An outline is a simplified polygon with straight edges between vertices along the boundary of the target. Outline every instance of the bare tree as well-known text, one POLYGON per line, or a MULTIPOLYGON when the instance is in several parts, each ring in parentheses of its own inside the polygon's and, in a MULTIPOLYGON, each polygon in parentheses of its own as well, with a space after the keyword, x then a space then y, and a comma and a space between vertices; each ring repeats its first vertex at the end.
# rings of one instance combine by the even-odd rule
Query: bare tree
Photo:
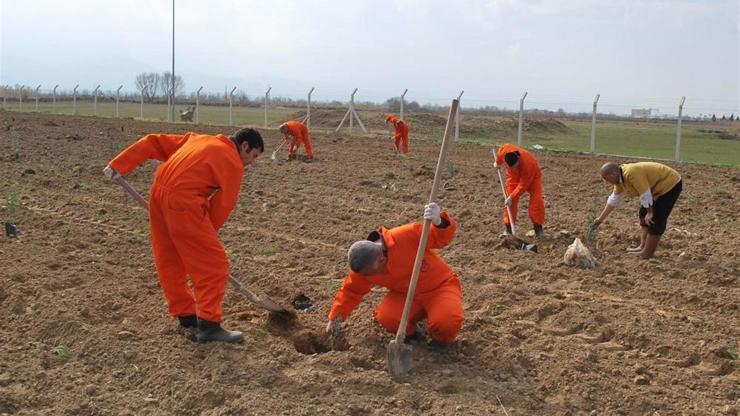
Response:
POLYGON ((149 72, 147 73, 141 73, 137 76, 135 80, 135 84, 138 90, 141 91, 146 87, 146 91, 144 91, 144 97, 148 102, 152 102, 157 95, 160 87, 161 81, 161 77, 158 73, 149 72))
MULTIPOLYGON (((172 76, 170 72, 164 72, 160 78, 160 83, 161 89, 166 96, 170 92, 172 88, 172 76)), ((177 75, 175 77, 175 96, 183 92, 185 84, 181 76, 177 75)))

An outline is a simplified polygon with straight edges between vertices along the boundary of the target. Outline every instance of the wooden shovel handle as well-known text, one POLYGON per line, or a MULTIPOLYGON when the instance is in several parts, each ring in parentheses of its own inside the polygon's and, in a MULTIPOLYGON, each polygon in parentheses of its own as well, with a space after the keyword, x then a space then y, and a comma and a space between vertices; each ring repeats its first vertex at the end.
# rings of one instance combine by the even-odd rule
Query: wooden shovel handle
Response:
MULTIPOLYGON (((403 342, 405 334, 410 310, 421 269, 421 266, 430 231, 431 221, 425 219, 423 223, 423 229, 418 248, 410 282, 402 314, 400 324, 395 337, 396 342, 400 344, 403 342)), ((459 105, 459 99, 454 99, 451 104, 443 139, 435 172, 434 179, 428 202, 431 203, 435 201, 447 152, 451 140, 449 140, 453 126, 453 121, 459 105)))

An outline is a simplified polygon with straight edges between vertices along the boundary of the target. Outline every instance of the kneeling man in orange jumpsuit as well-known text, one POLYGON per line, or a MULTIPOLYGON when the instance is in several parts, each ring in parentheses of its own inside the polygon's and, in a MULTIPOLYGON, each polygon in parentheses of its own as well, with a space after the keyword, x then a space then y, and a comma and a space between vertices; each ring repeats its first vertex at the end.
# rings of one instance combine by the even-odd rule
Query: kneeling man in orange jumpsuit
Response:
MULTIPOLYGON (((389 290, 374 312, 375 319, 386 330, 395 334, 399 326, 423 227, 419 222, 389 229, 382 227, 371 233, 367 239, 353 243, 348 251, 349 273, 336 296, 329 315, 328 331, 335 331, 348 317, 373 286, 383 286, 389 290)), ((424 219, 429 219, 433 223, 424 256, 406 330, 407 339, 420 339, 421 334, 416 331, 416 323, 426 317, 428 331, 431 338, 430 347, 439 350, 444 350, 453 343, 459 332, 463 321, 462 293, 459 278, 435 251, 450 244, 454 237, 456 229, 456 222, 434 202, 425 206, 424 219)))
POLYGON ((242 332, 226 330, 219 325, 222 320, 222 302, 228 278, 228 258, 216 234, 228 218, 237 201, 245 168, 264 151, 263 139, 256 130, 245 128, 230 136, 187 133, 183 135, 167 134, 151 134, 143 137, 116 156, 103 171, 111 180, 120 175, 126 175, 148 160, 155 159, 164 162, 159 166, 150 192, 149 211, 153 255, 160 281, 171 315, 178 318, 181 326, 187 328, 197 328, 197 341, 242 342, 242 332), (193 288, 189 287, 186 275, 190 277, 193 288))
POLYGON ((543 225, 545 221, 545 210, 541 178, 542 174, 537 161, 531 153, 524 149, 508 143, 500 147, 497 152, 494 167, 498 168, 505 163, 508 167, 505 185, 507 196, 505 203, 510 208, 513 219, 509 218, 506 208, 504 211, 504 222, 507 233, 512 234, 511 224, 512 219, 516 225, 519 198, 526 192, 530 194, 529 207, 528 211, 536 236, 543 237, 543 225))
POLYGON ((280 125, 279 130, 283 135, 283 139, 289 144, 288 155, 288 160, 296 160, 296 153, 301 144, 304 144, 305 148, 306 156, 305 162, 311 162, 313 159, 313 150, 308 129, 303 123, 296 121, 288 121, 280 125))
POLYGON ((405 154, 408 153, 408 142, 409 126, 407 122, 399 118, 392 114, 388 114, 386 118, 386 124, 391 124, 394 129, 394 147, 396 152, 400 151, 405 154), (399 150, 399 145, 403 146, 399 150))

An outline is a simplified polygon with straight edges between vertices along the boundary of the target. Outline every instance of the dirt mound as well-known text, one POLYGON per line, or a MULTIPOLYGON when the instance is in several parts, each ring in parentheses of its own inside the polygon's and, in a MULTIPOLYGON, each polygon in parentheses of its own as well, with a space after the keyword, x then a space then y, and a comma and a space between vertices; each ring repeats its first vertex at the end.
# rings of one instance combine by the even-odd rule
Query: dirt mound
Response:
MULTIPOLYGON (((19 237, 0 237, 0 338, 0 413, 27 415, 125 415, 502 414, 499 398, 510 415, 577 415, 730 414, 738 405, 738 311, 740 264, 736 209, 740 172, 686 164, 676 166, 686 183, 654 259, 643 261, 623 250, 638 241, 637 200, 621 206, 599 230, 599 269, 573 269, 563 264, 563 253, 578 232, 538 243, 539 254, 496 248, 502 213, 497 180, 490 168, 490 151, 477 146, 456 145, 454 187, 440 190, 438 202, 458 220, 458 233, 450 247, 440 252, 460 277, 464 298, 465 323, 452 351, 445 355, 414 345, 414 370, 404 383, 391 382, 386 371, 386 347, 391 337, 371 318, 385 291, 373 289, 346 322, 340 338, 331 339, 324 331, 331 302, 345 275, 347 246, 379 226, 390 227, 421 219, 439 149, 437 144, 419 140, 406 159, 393 155, 386 140, 313 135, 318 163, 273 163, 264 155, 247 171, 238 206, 219 234, 230 251, 231 271, 251 287, 283 305, 312 301, 291 325, 277 321, 229 288, 224 301, 225 327, 246 332, 244 345, 198 344, 168 316, 151 256, 147 216, 118 186, 103 178, 101 171, 108 160, 139 137, 151 132, 185 132, 193 126, 111 119, 14 113, 0 112, 0 125, 13 128, 0 135, 0 220, 13 217, 19 237), (7 133, 21 132, 12 147, 7 133)), ((602 207, 610 189, 599 180, 598 168, 605 160, 588 156, 542 154, 548 230, 581 230, 591 212, 602 207)), ((135 188, 147 193, 157 164, 150 162, 127 177, 135 188)), ((411 125, 444 127, 446 115, 409 115, 411 125)), ((316 111, 325 126, 336 127, 347 109, 316 111)), ((558 120, 528 120, 531 129, 561 129, 558 120)), ((359 113, 365 123, 383 128, 383 113, 359 113)), ((516 132, 515 118, 497 118, 500 131, 516 132)), ((520 229, 530 229, 525 196, 520 204, 520 229)), ((280 135, 273 130, 263 132, 267 148, 276 148, 280 135)), ((232 129, 209 126, 203 133, 229 133, 232 129)), ((463 126, 485 122, 465 115, 463 126)))

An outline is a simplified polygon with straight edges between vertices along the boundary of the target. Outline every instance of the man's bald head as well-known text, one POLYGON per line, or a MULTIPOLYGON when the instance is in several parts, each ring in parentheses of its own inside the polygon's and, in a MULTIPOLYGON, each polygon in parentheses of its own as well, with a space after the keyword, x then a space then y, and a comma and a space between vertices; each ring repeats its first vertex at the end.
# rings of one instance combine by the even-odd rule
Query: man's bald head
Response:
POLYGON ((620 166, 616 163, 612 162, 608 162, 603 164, 600 170, 600 173, 603 179, 610 183, 615 184, 619 182, 620 170, 620 166))
POLYGON ((351 245, 348 251, 348 261, 351 270, 358 273, 367 274, 362 272, 373 272, 381 259, 384 259, 383 246, 379 243, 366 240, 362 240, 356 242, 351 245))

